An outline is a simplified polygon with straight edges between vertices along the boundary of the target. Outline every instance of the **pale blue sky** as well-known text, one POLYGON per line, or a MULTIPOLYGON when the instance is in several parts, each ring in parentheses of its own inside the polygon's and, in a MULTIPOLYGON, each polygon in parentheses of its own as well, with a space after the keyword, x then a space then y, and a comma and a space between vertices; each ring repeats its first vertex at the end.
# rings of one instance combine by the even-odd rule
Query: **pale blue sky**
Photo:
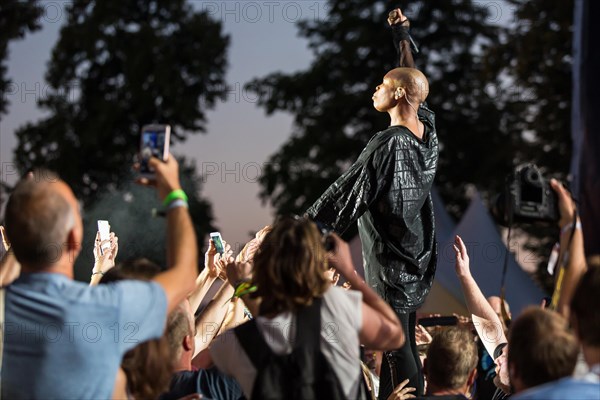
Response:
MULTIPOLYGON (((192 1, 195 7, 204 9, 223 22, 225 32, 230 34, 229 67, 226 79, 231 87, 230 98, 208 113, 208 126, 206 135, 195 135, 183 145, 175 145, 172 150, 176 154, 183 154, 196 160, 199 172, 207 173, 203 194, 212 202, 216 225, 220 227, 224 239, 234 243, 245 242, 248 232, 260 228, 271 221, 271 209, 263 206, 257 196, 259 189, 256 179, 261 165, 286 141, 292 129, 291 116, 280 113, 267 118, 262 109, 257 107, 251 94, 243 92, 243 84, 252 78, 276 71, 290 72, 306 68, 313 59, 303 39, 297 37, 297 30, 294 23, 301 18, 326 18, 326 2, 309 0, 305 1, 192 1)), ((44 72, 52 48, 58 37, 60 27, 65 20, 64 1, 43 1, 44 11, 41 30, 11 44, 8 75, 16 86, 6 95, 11 103, 7 113, 0 122, 0 162, 2 166, 2 180, 13 182, 16 176, 11 175, 12 152, 16 143, 14 131, 28 121, 35 121, 43 115, 36 106, 36 100, 45 94, 44 72)))

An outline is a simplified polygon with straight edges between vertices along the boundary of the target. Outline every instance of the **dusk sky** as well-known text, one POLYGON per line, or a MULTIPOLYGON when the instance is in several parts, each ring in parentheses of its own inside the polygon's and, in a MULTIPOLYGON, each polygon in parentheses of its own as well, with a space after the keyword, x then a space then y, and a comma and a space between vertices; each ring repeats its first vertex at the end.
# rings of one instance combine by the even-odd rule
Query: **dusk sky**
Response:
MULTIPOLYGON (((202 194, 212 202, 215 219, 214 224, 219 227, 225 240, 235 244, 247 241, 248 232, 259 229, 271 220, 272 210, 258 199, 259 186, 257 182, 261 167, 289 136, 292 130, 292 116, 280 113, 268 118, 256 104, 253 95, 243 91, 244 84, 253 78, 277 71, 290 72, 304 69, 310 64, 312 57, 304 39, 298 37, 295 22, 303 18, 318 19, 326 18, 326 1, 266 1, 262 2, 244 1, 191 1, 195 8, 207 10, 215 18, 223 22, 225 31, 231 39, 228 55, 229 66, 226 77, 230 90, 228 101, 217 104, 216 108, 208 113, 207 133, 192 136, 185 144, 177 144, 172 149, 173 154, 182 154, 196 160, 199 172, 206 175, 202 194)), ((37 99, 44 96, 47 89, 43 77, 51 51, 58 37, 60 27, 66 20, 65 6, 69 2, 43 1, 44 13, 41 20, 42 29, 10 44, 9 68, 8 76, 15 84, 6 96, 10 102, 7 115, 3 116, 0 125, 0 162, 2 166, 2 180, 13 183, 17 177, 12 168, 13 150, 16 144, 15 131, 29 121, 35 121, 44 115, 36 106, 37 99)), ((113 223, 113 229, 118 232, 118 224, 113 223)), ((365 101, 370 101, 370 95, 365 95, 365 101)))

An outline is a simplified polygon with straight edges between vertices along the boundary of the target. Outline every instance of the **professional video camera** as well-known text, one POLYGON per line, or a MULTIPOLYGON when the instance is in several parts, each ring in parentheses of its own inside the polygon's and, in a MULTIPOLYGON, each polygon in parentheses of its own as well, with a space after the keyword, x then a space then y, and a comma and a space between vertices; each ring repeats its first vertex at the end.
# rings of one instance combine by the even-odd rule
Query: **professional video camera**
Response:
POLYGON ((533 164, 530 163, 517 166, 513 172, 507 177, 505 191, 497 197, 492 212, 497 222, 504 226, 508 226, 513 222, 556 221, 559 219, 558 201, 556 194, 537 166, 533 164))

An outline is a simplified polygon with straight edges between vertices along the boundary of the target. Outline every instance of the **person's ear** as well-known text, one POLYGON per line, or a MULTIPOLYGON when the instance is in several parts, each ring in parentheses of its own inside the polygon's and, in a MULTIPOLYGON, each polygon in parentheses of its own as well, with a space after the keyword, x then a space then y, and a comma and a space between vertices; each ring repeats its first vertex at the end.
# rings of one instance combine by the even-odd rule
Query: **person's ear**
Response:
POLYGON ((405 95, 405 92, 404 88, 398 87, 395 92, 395 96, 394 96, 396 100, 398 100, 405 95))
POLYGON ((191 351, 193 348, 193 342, 194 338, 192 336, 188 335, 186 335, 183 340, 182 345, 185 351, 191 351))
POLYGON ((76 258, 80 251, 82 246, 80 237, 81 237, 77 230, 77 226, 75 226, 69 230, 67 237, 67 244, 66 242, 67 249, 73 259, 76 258))

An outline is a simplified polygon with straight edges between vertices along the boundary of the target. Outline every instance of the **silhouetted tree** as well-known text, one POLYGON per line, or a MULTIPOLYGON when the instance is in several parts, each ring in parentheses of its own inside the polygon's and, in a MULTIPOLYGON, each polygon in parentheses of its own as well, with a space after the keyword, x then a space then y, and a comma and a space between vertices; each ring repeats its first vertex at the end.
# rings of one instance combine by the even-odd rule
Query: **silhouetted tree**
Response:
MULTIPOLYGON (((10 41, 23 38, 27 32, 34 32, 40 28, 39 19, 43 11, 36 0, 3 0, 0 8, 0 94, 3 94, 9 91, 10 80, 6 75, 7 71, 7 67, 5 63, 9 55, 8 46, 10 41)), ((6 113, 8 104, 6 96, 0 95, 0 114, 6 113)))

